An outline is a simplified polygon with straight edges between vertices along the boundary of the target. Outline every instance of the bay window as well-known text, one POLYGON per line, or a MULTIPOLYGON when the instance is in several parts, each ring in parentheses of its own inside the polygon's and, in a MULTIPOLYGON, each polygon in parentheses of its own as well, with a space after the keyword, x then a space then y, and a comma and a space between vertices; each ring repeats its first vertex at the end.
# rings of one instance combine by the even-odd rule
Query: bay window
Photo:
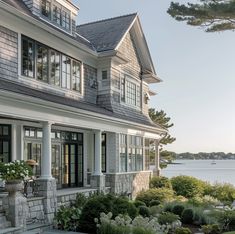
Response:
POLYGON ((67 88, 70 89, 70 83, 71 67, 71 59, 68 57, 64 55, 62 55, 62 86, 63 88, 67 88))
POLYGON ((51 1, 47 0, 42 0, 41 3, 41 14, 45 17, 49 18, 50 20, 51 10, 51 1))
POLYGON ((47 82, 48 80, 48 48, 46 46, 39 44, 37 44, 37 79, 42 81, 47 82))
POLYGON ((52 50, 51 49, 50 58, 50 65, 51 63, 50 70, 50 83, 57 86, 60 86, 60 53, 56 51, 52 50))
POLYGON ((34 41, 29 39, 23 38, 22 41, 22 74, 29 77, 34 77, 34 60, 35 48, 34 41))

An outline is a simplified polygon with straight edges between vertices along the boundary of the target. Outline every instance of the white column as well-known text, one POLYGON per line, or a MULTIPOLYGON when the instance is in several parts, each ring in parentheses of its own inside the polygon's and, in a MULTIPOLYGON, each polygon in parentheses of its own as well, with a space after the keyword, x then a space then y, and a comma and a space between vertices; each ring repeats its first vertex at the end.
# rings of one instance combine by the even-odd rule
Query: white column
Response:
POLYGON ((24 157, 24 131, 23 126, 24 125, 21 124, 17 125, 17 159, 22 160, 26 159, 24 157))
POLYGON ((11 156, 11 161, 13 161, 17 160, 17 128, 16 124, 12 124, 11 129, 11 153, 12 151, 11 156))
POLYGON ((155 161, 157 175, 160 175, 161 170, 160 165, 160 157, 159 144, 159 140, 155 140, 155 156, 156 154, 155 161))
POLYGON ((42 150, 41 167, 41 179, 50 179, 52 178, 51 171, 51 123, 49 122, 43 122, 43 139, 42 150))
POLYGON ((102 175, 102 161, 101 154, 102 156, 101 145, 101 132, 102 131, 99 130, 95 131, 95 168, 93 176, 94 175, 102 175))

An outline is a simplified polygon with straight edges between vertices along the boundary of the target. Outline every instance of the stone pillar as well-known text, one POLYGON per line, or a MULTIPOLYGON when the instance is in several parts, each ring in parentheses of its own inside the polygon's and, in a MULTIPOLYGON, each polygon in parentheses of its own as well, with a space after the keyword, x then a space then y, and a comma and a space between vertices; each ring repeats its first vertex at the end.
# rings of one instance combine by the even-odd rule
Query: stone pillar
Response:
POLYGON ((27 229, 26 228, 26 220, 28 209, 27 199, 22 195, 21 191, 23 188, 23 182, 19 181, 10 181, 12 182, 7 182, 5 186, 6 191, 9 192, 8 196, 4 197, 3 200, 3 210, 5 210, 7 219, 8 220, 10 221, 12 226, 15 227, 19 227, 23 230, 27 229))
POLYGON ((43 125, 43 143, 42 147, 43 149, 42 153, 41 166, 41 176, 38 180, 37 178, 38 195, 44 197, 43 201, 44 211, 45 216, 48 223, 52 223, 53 222, 54 214, 56 211, 57 206, 56 185, 56 180, 52 177, 51 172, 51 123, 49 122, 44 122, 43 125))
POLYGON ((156 176, 160 176, 161 172, 160 163, 160 158, 159 143, 160 145, 159 140, 155 140, 155 163, 156 167, 154 171, 153 172, 154 175, 156 176))
POLYGON ((101 136, 101 132, 102 131, 99 130, 95 131, 95 158, 94 171, 91 177, 91 186, 94 188, 98 188, 99 191, 104 191, 105 187, 105 175, 103 175, 102 170, 102 159, 101 142, 102 138, 101 136))

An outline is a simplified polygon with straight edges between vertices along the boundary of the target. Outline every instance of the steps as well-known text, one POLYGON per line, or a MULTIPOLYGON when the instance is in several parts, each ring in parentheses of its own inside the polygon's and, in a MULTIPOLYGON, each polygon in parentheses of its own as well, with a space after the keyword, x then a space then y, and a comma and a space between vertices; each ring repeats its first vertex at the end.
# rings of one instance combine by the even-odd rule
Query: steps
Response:
POLYGON ((27 230, 28 231, 23 232, 23 234, 38 234, 45 233, 43 232, 52 228, 52 225, 44 223, 32 223, 34 224, 30 224, 26 226, 27 230))
POLYGON ((10 227, 11 227, 11 222, 7 221, 5 214, 3 211, 0 211, 0 230, 3 229, 10 227))
POLYGON ((21 228, 15 227, 10 227, 8 228, 3 229, 1 230, 0 228, 0 234, 21 234, 22 232, 21 228))

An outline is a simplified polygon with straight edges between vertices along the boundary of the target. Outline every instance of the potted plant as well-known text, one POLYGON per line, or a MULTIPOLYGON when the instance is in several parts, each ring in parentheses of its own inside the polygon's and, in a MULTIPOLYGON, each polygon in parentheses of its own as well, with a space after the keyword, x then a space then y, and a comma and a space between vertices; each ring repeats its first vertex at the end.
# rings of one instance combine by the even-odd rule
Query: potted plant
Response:
POLYGON ((9 192, 9 195, 14 194, 18 191, 21 191, 23 188, 23 180, 25 180, 32 176, 32 168, 23 161, 17 160, 16 161, 8 163, 0 163, 0 178, 5 181, 5 190, 9 192))

